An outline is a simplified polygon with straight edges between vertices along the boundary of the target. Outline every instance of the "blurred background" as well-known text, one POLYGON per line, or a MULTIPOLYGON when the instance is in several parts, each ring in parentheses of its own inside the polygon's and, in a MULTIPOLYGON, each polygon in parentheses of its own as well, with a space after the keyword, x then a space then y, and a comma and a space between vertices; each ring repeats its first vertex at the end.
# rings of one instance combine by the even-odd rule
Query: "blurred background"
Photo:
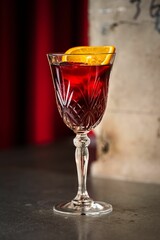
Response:
POLYGON ((70 130, 66 127, 59 116, 55 102, 54 94, 50 71, 46 55, 47 53, 65 51, 72 46, 88 44, 88 0, 82 0, 81 1, 69 0, 65 1, 61 0, 26 0, 22 1, 16 0, 12 1, 8 0, 1 0, 0 3, 0 92, 0 149, 4 149, 31 144, 41 144, 53 142, 59 138, 72 134, 70 130))
POLYGON ((60 117, 56 106, 51 76, 46 54, 50 52, 66 51, 68 48, 79 45, 115 45, 117 50, 116 58, 111 76, 107 111, 100 125, 95 129, 93 137, 94 149, 97 149, 97 157, 94 150, 93 160, 97 159, 92 166, 91 172, 93 176, 109 177, 128 180, 160 183, 160 64, 160 0, 83 0, 79 1, 71 0, 46 0, 18 1, 0 0, 0 7, 0 122, 0 149, 9 149, 19 146, 49 144, 74 134, 65 125, 60 117))

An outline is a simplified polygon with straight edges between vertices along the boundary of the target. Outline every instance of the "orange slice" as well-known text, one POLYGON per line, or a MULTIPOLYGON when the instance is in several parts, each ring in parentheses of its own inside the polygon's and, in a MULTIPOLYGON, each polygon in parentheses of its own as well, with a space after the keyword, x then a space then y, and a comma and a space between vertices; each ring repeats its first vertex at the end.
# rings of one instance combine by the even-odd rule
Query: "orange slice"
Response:
POLYGON ((79 62, 91 65, 104 65, 109 64, 115 52, 115 47, 113 46, 77 46, 79 47, 74 47, 69 49, 64 53, 67 54, 63 56, 62 61, 73 62, 79 62))

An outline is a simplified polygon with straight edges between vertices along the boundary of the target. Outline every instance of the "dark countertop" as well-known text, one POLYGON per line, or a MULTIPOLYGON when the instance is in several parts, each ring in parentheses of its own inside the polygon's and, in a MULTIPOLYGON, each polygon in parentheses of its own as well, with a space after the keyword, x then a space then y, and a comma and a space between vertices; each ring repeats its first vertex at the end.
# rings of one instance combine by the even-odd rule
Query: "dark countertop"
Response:
POLYGON ((74 160, 74 148, 70 140, 55 144, 38 147, 33 147, 0 152, 0 239, 32 240, 33 239, 61 240, 65 239, 84 240, 99 240, 103 239, 112 240, 129 240, 134 239, 149 240, 160 239, 160 185, 150 184, 135 183, 104 179, 88 178, 88 191, 91 197, 95 200, 107 201, 113 205, 113 212, 108 215, 103 215, 99 217, 76 216, 72 217, 56 215, 52 210, 53 204, 65 200, 70 200, 75 196, 77 189, 77 181, 74 160))

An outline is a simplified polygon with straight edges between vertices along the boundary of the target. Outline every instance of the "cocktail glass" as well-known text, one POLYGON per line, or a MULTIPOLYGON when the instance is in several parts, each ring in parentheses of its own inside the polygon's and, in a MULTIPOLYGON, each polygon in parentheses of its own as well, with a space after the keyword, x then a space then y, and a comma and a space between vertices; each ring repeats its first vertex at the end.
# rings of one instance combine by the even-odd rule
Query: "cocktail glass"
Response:
POLYGON ((78 190, 77 194, 73 200, 55 205, 53 209, 56 213, 75 215, 94 215, 110 213, 112 210, 112 205, 104 202, 94 201, 88 194, 86 186, 88 161, 89 157, 88 145, 90 144, 90 140, 87 134, 100 123, 106 108, 110 74, 116 53, 107 53, 99 52, 101 53, 81 54, 63 54, 59 53, 47 54, 52 76, 58 110, 64 122, 76 135, 73 142, 76 148, 75 153, 75 157, 78 179, 78 190), (108 57, 108 64, 98 64, 91 59, 103 58, 108 57))

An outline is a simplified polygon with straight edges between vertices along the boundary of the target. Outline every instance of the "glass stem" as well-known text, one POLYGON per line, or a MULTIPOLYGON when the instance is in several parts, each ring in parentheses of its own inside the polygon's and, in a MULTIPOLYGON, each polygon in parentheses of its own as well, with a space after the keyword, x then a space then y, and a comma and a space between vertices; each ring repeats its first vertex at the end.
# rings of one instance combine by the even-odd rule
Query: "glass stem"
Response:
POLYGON ((76 147, 75 154, 75 158, 77 170, 78 180, 78 191, 76 196, 72 201, 74 205, 83 206, 87 206, 92 204, 93 202, 93 201, 89 196, 86 187, 87 173, 89 156, 88 145, 90 144, 90 140, 86 133, 78 133, 74 139, 74 144, 76 147))

